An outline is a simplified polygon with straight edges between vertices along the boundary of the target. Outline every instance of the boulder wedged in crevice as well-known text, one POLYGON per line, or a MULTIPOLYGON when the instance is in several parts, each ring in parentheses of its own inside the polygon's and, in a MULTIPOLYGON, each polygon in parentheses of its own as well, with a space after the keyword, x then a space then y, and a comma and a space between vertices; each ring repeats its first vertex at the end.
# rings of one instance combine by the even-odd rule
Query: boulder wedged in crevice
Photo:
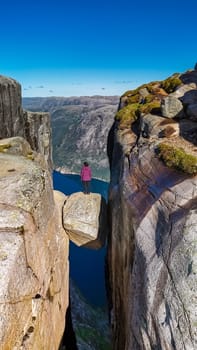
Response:
POLYGON ((108 228, 107 224, 106 207, 106 203, 104 198, 100 194, 94 193, 85 194, 81 192, 76 192, 68 197, 64 205, 63 210, 63 224, 64 228, 68 235, 70 240, 74 243, 79 246, 84 246, 89 248, 96 249, 101 248, 105 244, 107 233, 108 228))

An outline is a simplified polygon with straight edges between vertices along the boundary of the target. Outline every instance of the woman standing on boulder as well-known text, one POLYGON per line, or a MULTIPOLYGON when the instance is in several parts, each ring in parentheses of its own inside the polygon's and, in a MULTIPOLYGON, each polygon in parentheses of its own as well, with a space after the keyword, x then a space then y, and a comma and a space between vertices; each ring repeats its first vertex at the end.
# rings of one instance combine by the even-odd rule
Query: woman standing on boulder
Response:
POLYGON ((84 189, 84 193, 87 194, 91 193, 90 192, 90 183, 92 176, 91 168, 90 168, 88 163, 86 162, 85 161, 81 170, 81 180, 83 184, 84 189))

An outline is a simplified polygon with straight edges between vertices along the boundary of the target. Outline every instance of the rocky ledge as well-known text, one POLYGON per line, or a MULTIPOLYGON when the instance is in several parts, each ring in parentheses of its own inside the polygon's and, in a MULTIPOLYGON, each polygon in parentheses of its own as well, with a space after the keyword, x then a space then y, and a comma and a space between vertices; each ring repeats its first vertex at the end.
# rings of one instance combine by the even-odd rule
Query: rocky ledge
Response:
POLYGON ((115 123, 109 138, 111 165, 111 183, 109 200, 110 204, 110 234, 108 246, 108 265, 110 313, 113 332, 113 349, 138 350, 164 349, 169 350, 179 349, 192 350, 197 349, 197 301, 196 296, 197 274, 197 250, 196 246, 197 228, 197 123, 197 70, 191 70, 181 74, 176 74, 162 82, 152 82, 127 92, 122 96, 115 123))
POLYGON ((43 157, 32 151, 29 144, 23 139, 19 138, 0 140, 0 209, 0 321, 0 339, 1 349, 58 349, 65 326, 65 315, 68 304, 69 271, 68 254, 68 248, 69 240, 62 226, 62 208, 65 198, 64 194, 58 195, 53 193, 50 173, 43 157))
POLYGON ((69 301, 69 264, 68 260, 69 250, 69 238, 77 244, 96 249, 100 248, 104 242, 106 230, 106 202, 97 194, 85 195, 79 192, 68 197, 58 191, 53 191, 51 175, 48 169, 48 164, 43 156, 32 150, 28 142, 21 137, 15 137, 7 139, 0 140, 0 240, 0 341, 2 350, 11 349, 58 349, 65 327, 65 316, 69 301))

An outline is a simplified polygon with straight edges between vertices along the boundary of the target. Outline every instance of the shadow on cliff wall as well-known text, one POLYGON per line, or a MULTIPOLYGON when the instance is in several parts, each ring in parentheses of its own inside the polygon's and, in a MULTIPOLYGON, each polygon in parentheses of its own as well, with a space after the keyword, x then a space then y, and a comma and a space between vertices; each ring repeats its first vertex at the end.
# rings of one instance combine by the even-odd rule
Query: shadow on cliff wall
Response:
POLYGON ((122 153, 123 153, 121 144, 118 142, 116 140, 117 122, 115 121, 112 126, 109 132, 107 142, 107 153, 109 161, 110 169, 110 186, 112 187, 118 184, 120 176, 122 169, 122 153), (113 176, 112 178, 112 174, 113 172, 113 176))
POLYGON ((182 98, 179 98, 180 100, 183 104, 185 113, 183 119, 180 119, 179 123, 180 129, 180 136, 181 136, 188 141, 192 143, 196 146, 197 144, 197 127, 196 118, 192 119, 194 120, 188 118, 187 113, 187 109, 190 104, 192 105, 196 103, 194 102, 197 98, 197 90, 191 90, 187 92, 186 92, 182 98), (185 104, 184 102, 185 100, 185 104))
MULTIPOLYGON (((181 120, 180 125, 180 136, 181 136, 190 142, 191 142, 195 145, 197 145, 197 125, 196 120, 192 122, 192 120, 184 119, 186 120, 181 120)), ((185 102, 184 107, 185 111, 186 111, 189 104, 196 104, 197 93, 196 89, 185 92, 184 96, 179 98, 183 103, 185 102)), ((183 74, 180 76, 180 80, 185 84, 190 84, 192 83, 197 84, 197 73, 196 66, 194 71, 187 72, 183 74)))
POLYGON ((195 122, 189 121, 185 119, 179 123, 180 127, 180 136, 182 137, 193 144, 195 146, 197 146, 197 123, 195 122))
POLYGON ((109 161, 110 167, 110 171, 112 167, 112 161, 114 145, 115 131, 117 127, 116 126, 116 122, 114 122, 108 134, 107 143, 107 154, 109 161))
POLYGON ((77 346, 75 333, 73 329, 71 313, 71 306, 70 296, 69 298, 69 305, 66 312, 65 321, 66 326, 64 332, 59 350, 78 350, 77 346))

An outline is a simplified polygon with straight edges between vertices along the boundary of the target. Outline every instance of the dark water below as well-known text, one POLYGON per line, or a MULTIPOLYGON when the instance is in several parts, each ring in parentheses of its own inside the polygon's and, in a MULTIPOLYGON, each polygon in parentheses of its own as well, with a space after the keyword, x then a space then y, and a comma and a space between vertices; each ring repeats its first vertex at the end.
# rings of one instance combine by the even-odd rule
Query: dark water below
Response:
MULTIPOLYGON (((74 243, 70 242, 70 252, 69 256, 70 264, 70 275, 73 280, 89 303, 96 306, 105 307, 107 302, 106 300, 105 283, 104 267, 106 251, 105 247, 101 249, 97 250, 93 250, 76 246, 74 243)), ((82 191, 82 187, 80 179, 80 176, 76 175, 68 174, 62 174, 58 172, 54 171, 53 175, 53 179, 54 189, 62 192, 68 195, 74 192, 82 191)), ((93 192, 100 193, 106 200, 108 193, 108 183, 97 179, 92 179, 91 184, 91 191, 93 192)))

